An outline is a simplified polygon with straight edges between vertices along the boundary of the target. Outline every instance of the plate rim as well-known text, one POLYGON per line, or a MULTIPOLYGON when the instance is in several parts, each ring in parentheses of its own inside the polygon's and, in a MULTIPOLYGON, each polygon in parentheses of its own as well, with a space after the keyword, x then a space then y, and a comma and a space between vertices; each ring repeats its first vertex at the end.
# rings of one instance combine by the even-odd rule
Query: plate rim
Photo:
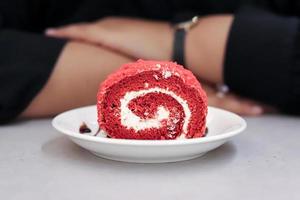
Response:
POLYGON ((89 141, 94 142, 110 144, 126 145, 147 146, 155 146, 178 145, 185 145, 192 144, 205 143, 217 141, 233 137, 241 133, 246 129, 247 125, 246 121, 240 116, 236 114, 226 110, 210 106, 208 106, 208 110, 216 110, 233 116, 238 119, 241 125, 240 127, 234 130, 228 131, 218 135, 209 136, 205 137, 188 139, 176 140, 144 140, 124 139, 106 138, 98 137, 87 135, 76 133, 72 131, 61 128, 58 124, 59 119, 64 115, 69 112, 73 112, 77 110, 84 109, 88 109, 97 106, 95 105, 86 106, 72 109, 61 113, 57 115, 53 118, 51 123, 55 130, 56 130, 62 134, 67 136, 89 141))

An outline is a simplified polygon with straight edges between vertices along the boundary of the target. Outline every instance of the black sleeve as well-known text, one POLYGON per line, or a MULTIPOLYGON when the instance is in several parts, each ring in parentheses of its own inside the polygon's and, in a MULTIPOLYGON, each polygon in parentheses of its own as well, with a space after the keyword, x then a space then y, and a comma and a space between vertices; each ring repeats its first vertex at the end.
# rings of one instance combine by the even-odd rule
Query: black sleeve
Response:
POLYGON ((0 123, 4 123, 15 118, 24 110, 45 84, 48 79, 63 46, 65 42, 61 40, 49 38, 39 34, 22 32, 11 30, 0 30, 0 123))
POLYGON ((300 46, 299 19, 295 17, 287 17, 276 15, 267 11, 251 7, 243 7, 236 13, 234 21, 232 25, 228 40, 225 58, 224 68, 224 75, 225 83, 229 86, 231 90, 243 95, 277 107, 282 111, 296 114, 300 114, 300 46))
POLYGON ((46 13, 49 9, 48 6, 50 1, 28 0, 1 0, 0 3, 0 123, 4 123, 17 117, 29 104, 46 83, 58 57, 64 45, 65 41, 51 38, 43 36, 42 30, 47 26, 46 13))

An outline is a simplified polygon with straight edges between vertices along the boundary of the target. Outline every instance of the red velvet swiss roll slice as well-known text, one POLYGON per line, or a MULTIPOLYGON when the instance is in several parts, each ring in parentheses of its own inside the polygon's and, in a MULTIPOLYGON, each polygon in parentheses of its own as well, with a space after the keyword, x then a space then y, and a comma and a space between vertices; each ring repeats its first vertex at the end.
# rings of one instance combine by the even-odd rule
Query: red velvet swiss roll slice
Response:
POLYGON ((147 61, 139 60, 136 62, 123 65, 118 71, 112 74, 101 84, 97 98, 98 120, 100 127, 112 138, 132 139, 161 140, 202 137, 205 131, 207 110, 207 97, 200 84, 191 72, 185 69, 181 66, 173 62, 147 61))

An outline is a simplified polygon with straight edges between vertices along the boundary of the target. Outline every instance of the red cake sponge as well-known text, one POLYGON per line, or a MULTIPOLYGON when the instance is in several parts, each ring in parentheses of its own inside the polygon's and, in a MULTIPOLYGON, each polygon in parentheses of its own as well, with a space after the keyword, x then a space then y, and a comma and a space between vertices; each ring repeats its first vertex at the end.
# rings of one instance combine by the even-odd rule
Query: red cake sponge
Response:
POLYGON ((138 60, 137 62, 125 64, 117 71, 109 76, 100 86, 97 97, 98 121, 100 128, 104 130, 111 138, 132 139, 159 140, 190 138, 202 137, 205 133, 207 109, 207 97, 199 82, 192 73, 181 66, 173 62, 159 61, 148 61, 138 60))

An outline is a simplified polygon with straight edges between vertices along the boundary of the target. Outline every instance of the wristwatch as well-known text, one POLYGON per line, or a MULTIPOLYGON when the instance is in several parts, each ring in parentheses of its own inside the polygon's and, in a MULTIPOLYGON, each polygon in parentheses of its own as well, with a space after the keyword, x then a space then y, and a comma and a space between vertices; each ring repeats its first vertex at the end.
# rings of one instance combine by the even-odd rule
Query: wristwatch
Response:
POLYGON ((173 54, 172 56, 173 60, 182 65, 185 66, 185 37, 187 32, 197 25, 199 21, 199 17, 198 16, 194 16, 191 20, 175 24, 174 29, 175 29, 173 47, 173 54))

